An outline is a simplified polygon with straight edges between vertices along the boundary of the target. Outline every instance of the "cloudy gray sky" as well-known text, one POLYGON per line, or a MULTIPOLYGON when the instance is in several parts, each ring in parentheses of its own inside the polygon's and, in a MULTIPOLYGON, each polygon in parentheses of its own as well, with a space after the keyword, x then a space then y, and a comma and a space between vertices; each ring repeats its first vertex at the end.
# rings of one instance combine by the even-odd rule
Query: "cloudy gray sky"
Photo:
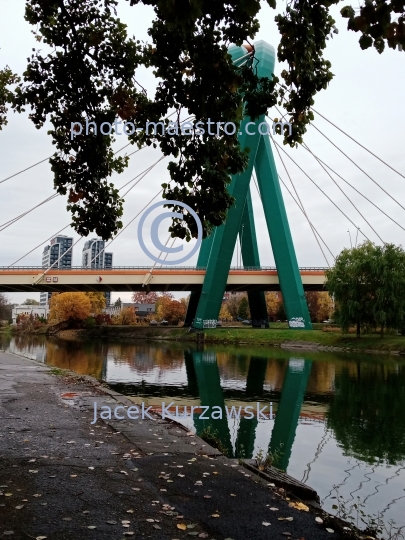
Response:
MULTIPOLYGON (((358 44, 358 34, 346 31, 346 22, 334 9, 339 34, 327 45, 326 56, 331 62, 335 77, 327 90, 316 96, 315 108, 388 163, 405 175, 404 129, 405 121, 404 93, 405 79, 405 53, 388 49, 380 56, 374 48, 362 52, 358 44)), ((367 153, 317 115, 314 124, 390 194, 392 199, 380 189, 313 128, 309 129, 305 141, 311 150, 401 225, 405 227, 405 199, 404 192, 405 180, 367 153)), ((21 265, 40 265, 42 249, 46 239, 70 222, 65 197, 59 197, 37 209, 0 233, 0 266, 7 266, 39 244, 39 248, 22 260, 21 265)), ((282 156, 310 220, 336 256, 344 247, 350 247, 349 229, 354 243, 357 230, 289 159, 282 156)), ((9 124, 0 133, 0 180, 52 154, 53 150, 46 128, 38 131, 24 114, 9 114, 9 124)), ((0 226, 53 194, 53 182, 49 164, 45 162, 0 185, 0 226)), ((0 66, 8 64, 13 70, 22 73, 32 48, 38 45, 23 17, 25 2, 21 0, 0 0, 0 66)), ((319 165, 303 148, 293 149, 288 148, 287 152, 367 236, 377 243, 381 243, 376 235, 319 165)), ((300 266, 325 266, 326 262, 301 211, 283 187, 284 196, 297 255, 300 266)), ((125 197, 124 225, 128 223, 160 189, 160 184, 168 180, 167 159, 159 163, 148 176, 125 197)), ((337 177, 338 183, 384 241, 403 245, 404 231, 337 177)), ((110 249, 114 254, 114 264, 118 266, 138 266, 151 264, 149 258, 141 251, 136 237, 137 219, 112 244, 110 249)), ((129 34, 139 39, 147 39, 146 31, 154 13, 148 6, 130 7, 126 1, 119 0, 119 15, 129 28, 129 34)), ((252 183, 252 191, 262 266, 275 264, 258 195, 252 183)), ((136 154, 123 174, 112 177, 117 186, 121 186, 161 157, 160 151, 148 148, 136 154)), ((259 16, 261 27, 256 39, 263 39, 277 47, 279 36, 274 20, 275 12, 264 2, 259 16)), ((153 96, 156 81, 150 72, 139 70, 137 77, 147 89, 149 96, 153 96)), ((73 265, 81 265, 82 240, 74 248, 73 265)), ((287 173, 275 151, 279 175, 289 184, 287 173)), ((26 295, 10 294, 10 300, 21 303, 26 295)), ((117 138, 116 149, 125 146, 124 136, 117 138)), ((79 239, 72 229, 63 232, 79 239)), ((276 75, 280 74, 282 66, 276 64, 276 75)), ((129 299, 129 292, 120 297, 129 299)), ((279 3, 280 11, 286 5, 279 3)))

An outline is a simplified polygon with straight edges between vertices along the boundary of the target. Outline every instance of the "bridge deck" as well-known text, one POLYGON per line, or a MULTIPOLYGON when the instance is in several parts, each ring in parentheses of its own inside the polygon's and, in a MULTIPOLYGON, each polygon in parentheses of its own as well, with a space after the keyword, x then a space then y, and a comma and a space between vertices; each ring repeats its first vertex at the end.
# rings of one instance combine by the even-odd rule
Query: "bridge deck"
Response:
MULTIPOLYGON (((194 268, 167 267, 155 269, 150 276, 150 267, 120 268, 105 270, 77 268, 67 269, 52 269, 44 274, 45 269, 29 267, 9 268, 0 267, 0 292, 58 292, 81 291, 114 291, 118 292, 133 291, 144 291, 147 284, 150 291, 189 291, 201 289, 206 269, 194 268)), ((263 290, 268 291, 276 291, 280 290, 278 275, 276 268, 232 268, 229 273, 226 290, 231 291, 263 290)), ((325 277, 324 268, 301 268, 300 271, 305 291, 318 290, 325 290, 325 277)))

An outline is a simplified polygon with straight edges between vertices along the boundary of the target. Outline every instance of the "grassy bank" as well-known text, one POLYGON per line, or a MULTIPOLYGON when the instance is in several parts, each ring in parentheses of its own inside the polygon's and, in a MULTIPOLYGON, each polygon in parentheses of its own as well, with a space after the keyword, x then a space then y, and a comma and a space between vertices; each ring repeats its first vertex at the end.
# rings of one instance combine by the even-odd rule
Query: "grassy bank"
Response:
POLYGON ((378 334, 370 334, 362 335, 358 340, 354 334, 342 334, 339 332, 328 332, 320 330, 301 331, 286 329, 219 328, 210 330, 204 332, 204 341, 208 343, 246 343, 277 346, 290 344, 293 345, 299 343, 303 345, 308 344, 308 347, 313 346, 345 348, 364 351, 369 350, 386 351, 396 351, 405 352, 405 337, 391 334, 386 335, 382 340, 378 334))
POLYGON ((215 343, 220 344, 249 345, 257 347, 264 347, 297 346, 309 349, 332 350, 332 348, 365 352, 399 352, 405 354, 405 337, 394 334, 386 334, 382 340, 378 334, 362 335, 360 339, 356 338, 355 334, 342 334, 338 331, 323 331, 318 329, 307 331, 293 330, 286 328, 255 329, 243 327, 234 328, 226 327, 190 333, 188 328, 172 327, 120 326, 102 326, 90 329, 61 331, 56 335, 63 339, 96 339, 117 340, 121 341, 145 339, 150 340, 163 340, 183 342, 215 343))

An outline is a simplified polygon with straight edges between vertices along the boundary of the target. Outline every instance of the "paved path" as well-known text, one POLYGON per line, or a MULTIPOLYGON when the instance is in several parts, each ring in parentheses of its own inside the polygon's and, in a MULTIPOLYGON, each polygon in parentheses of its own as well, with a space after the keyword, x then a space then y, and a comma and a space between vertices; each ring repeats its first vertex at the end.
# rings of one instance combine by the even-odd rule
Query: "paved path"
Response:
POLYGON ((263 481, 236 463, 223 457, 197 437, 191 436, 182 427, 162 420, 98 421, 92 426, 94 405, 112 407, 133 405, 128 399, 112 391, 103 389, 92 381, 53 374, 51 369, 30 360, 6 353, 0 353, 0 538, 65 540, 122 540, 127 538, 163 540, 201 538, 220 540, 253 540, 290 538, 294 540, 335 540, 341 537, 336 533, 330 533, 315 522, 315 514, 295 510, 263 481), (293 517, 292 521, 277 519, 293 517))

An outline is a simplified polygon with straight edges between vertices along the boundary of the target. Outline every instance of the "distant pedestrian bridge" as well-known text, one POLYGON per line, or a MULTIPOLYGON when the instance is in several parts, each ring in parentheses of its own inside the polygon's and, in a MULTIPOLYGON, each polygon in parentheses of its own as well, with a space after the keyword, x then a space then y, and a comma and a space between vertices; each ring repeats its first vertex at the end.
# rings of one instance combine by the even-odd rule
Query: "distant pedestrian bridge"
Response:
MULTIPOLYGON (((0 292, 54 292, 93 291, 113 292, 138 291, 186 291, 201 290, 206 272, 206 268, 186 267, 175 267, 171 266, 152 269, 148 267, 116 267, 108 270, 88 269, 80 267, 73 267, 69 269, 55 269, 47 270, 40 267, 0 267, 0 292)), ((278 273, 275 267, 246 267, 242 268, 230 268, 226 288, 230 292, 257 290, 270 291, 280 291, 280 285, 278 273)), ((325 290, 325 268, 314 268, 306 267, 299 269, 303 285, 305 291, 318 291, 325 290)))

